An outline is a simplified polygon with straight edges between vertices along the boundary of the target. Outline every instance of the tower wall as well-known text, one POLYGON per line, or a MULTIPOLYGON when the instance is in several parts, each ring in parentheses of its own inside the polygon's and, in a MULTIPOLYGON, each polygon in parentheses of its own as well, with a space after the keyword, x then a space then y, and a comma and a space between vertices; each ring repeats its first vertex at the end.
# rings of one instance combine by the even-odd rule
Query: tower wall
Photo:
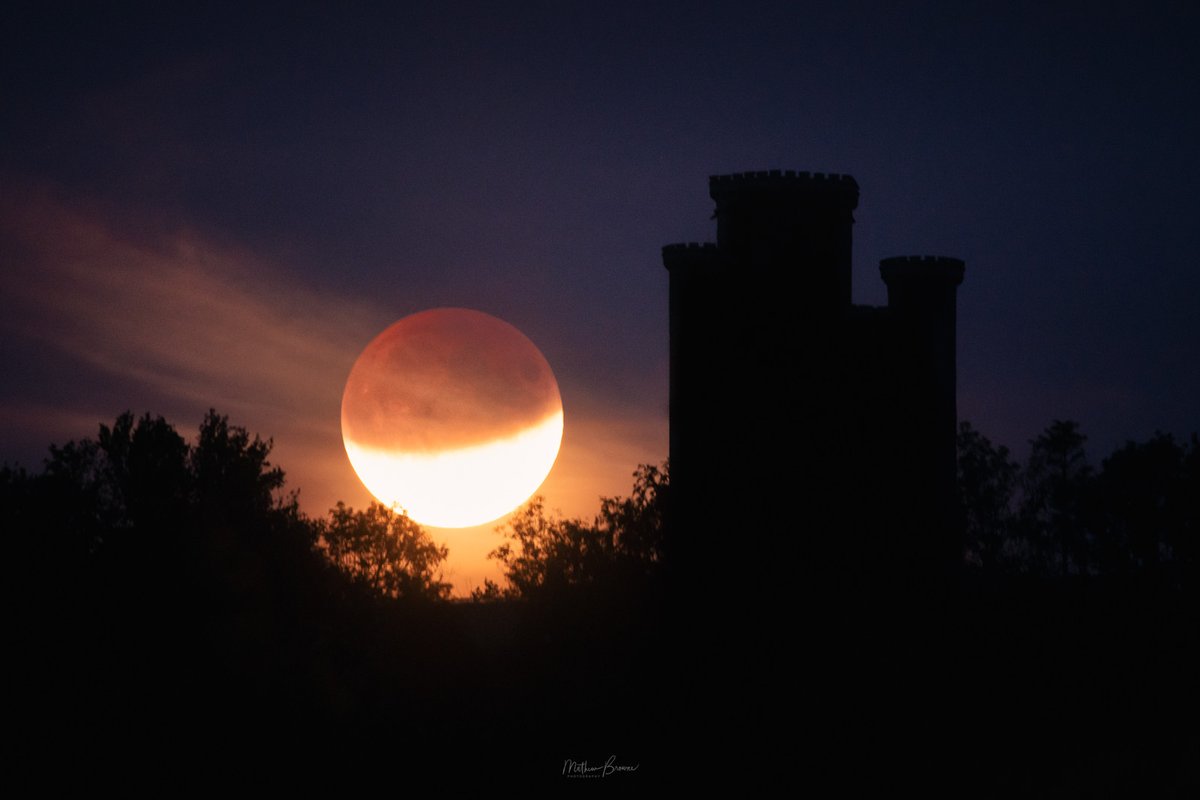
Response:
POLYGON ((961 558, 961 547, 954 547, 957 535, 956 438, 956 292, 963 279, 964 263, 959 259, 930 256, 909 256, 884 259, 879 266, 888 290, 888 309, 893 319, 895 367, 902 379, 897 385, 898 390, 894 437, 912 461, 912 473, 899 479, 910 510, 896 509, 896 514, 913 530, 925 525, 930 533, 913 545, 921 567, 936 570, 952 569, 961 558))
POLYGON ((721 256, 716 245, 692 243, 664 246, 662 253, 663 262, 670 274, 669 298, 670 374, 669 402, 670 426, 669 437, 671 488, 667 545, 669 566, 676 576, 693 576, 702 571, 697 537, 681 536, 682 532, 695 531, 707 526, 705 498, 713 496, 722 477, 719 469, 706 468, 706 455, 716 450, 729 450, 730 444, 716 415, 719 403, 713 395, 721 389, 712 385, 711 377, 715 364, 727 360, 723 354, 727 348, 713 322, 713 316, 719 311, 722 280, 721 256), (713 431, 721 441, 712 441, 713 431))

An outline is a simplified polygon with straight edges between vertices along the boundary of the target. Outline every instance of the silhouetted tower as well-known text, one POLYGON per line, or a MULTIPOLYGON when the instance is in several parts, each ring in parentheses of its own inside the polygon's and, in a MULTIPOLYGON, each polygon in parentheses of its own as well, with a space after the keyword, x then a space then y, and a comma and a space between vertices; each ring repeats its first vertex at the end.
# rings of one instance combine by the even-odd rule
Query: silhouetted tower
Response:
POLYGON ((909 256, 884 259, 880 265, 882 279, 886 282, 897 361, 904 369, 898 389, 897 408, 901 415, 896 428, 904 449, 912 453, 911 469, 901 482, 900 498, 909 498, 916 515, 907 520, 906 528, 929 524, 930 535, 912 543, 918 555, 936 569, 936 560, 945 559, 949 562, 938 566, 949 569, 961 559, 961 544, 955 545, 958 531, 956 477, 956 291, 964 276, 964 262, 954 258, 909 256), (922 544, 929 549, 921 554, 922 544))
POLYGON ((711 177, 708 188, 716 205, 717 243, 664 246, 663 259, 670 275, 672 521, 670 555, 685 584, 693 577, 701 586, 724 565, 715 562, 741 539, 755 547, 758 557, 753 570, 769 591, 789 592, 796 579, 825 586, 878 578, 881 573, 943 572, 960 557, 955 536, 954 290, 963 277, 962 261, 938 258, 887 259, 881 268, 890 291, 887 309, 851 305, 852 227, 860 190, 852 176, 772 171, 711 177))

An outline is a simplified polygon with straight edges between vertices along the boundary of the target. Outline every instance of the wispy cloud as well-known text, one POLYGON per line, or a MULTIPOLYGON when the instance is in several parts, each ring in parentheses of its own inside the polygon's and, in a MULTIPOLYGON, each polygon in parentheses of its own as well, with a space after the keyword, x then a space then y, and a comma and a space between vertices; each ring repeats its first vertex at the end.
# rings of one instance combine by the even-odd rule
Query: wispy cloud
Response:
POLYGON ((246 409, 305 415, 334 396, 358 349, 385 314, 363 303, 325 296, 290 284, 277 269, 244 252, 217 248, 184 231, 163 235, 150 242, 123 240, 99 222, 79 215, 44 198, 18 209, 8 203, 3 210, 3 233, 24 257, 8 256, 0 283, 11 310, 2 324, 15 334, 43 340, 97 368, 126 377, 165 395, 191 398, 214 397, 246 409))
MULTIPOLYGON (((327 462, 343 462, 338 425, 341 387, 357 352, 389 315, 365 302, 325 295, 290 282, 279 268, 238 249, 217 246, 186 230, 135 237, 120 234, 103 220, 80 212, 42 193, 18 206, 9 195, 0 208, 3 268, 0 279, 6 311, 1 325, 9 342, 35 344, 129 388, 145 410, 200 414, 211 405, 238 423, 277 438, 276 458, 288 468, 293 483, 305 484, 311 466, 326 480, 342 471, 338 485, 317 487, 324 503, 356 488, 347 464, 340 471, 327 462)), ((122 409, 98 409, 89 399, 89 385, 65 386, 54 394, 55 411, 79 417, 88 412, 112 414, 122 409)))

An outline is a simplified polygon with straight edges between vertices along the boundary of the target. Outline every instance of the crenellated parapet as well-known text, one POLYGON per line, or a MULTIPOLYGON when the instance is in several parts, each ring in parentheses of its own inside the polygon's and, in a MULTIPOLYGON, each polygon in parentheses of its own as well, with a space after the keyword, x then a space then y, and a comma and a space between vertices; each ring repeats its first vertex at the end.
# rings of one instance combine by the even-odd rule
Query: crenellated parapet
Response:
POLYGON ((737 193, 762 191, 803 193, 808 192, 837 193, 853 201, 852 207, 857 205, 859 187, 854 178, 846 174, 783 170, 752 171, 722 175, 714 175, 709 177, 710 195, 716 200, 731 196, 737 193))
POLYGON ((805 310, 806 316, 839 314, 850 302, 852 228, 859 197, 859 187, 852 175, 786 170, 769 170, 709 176, 709 192, 716 205, 717 244, 728 260, 735 263, 744 280, 786 280, 801 288, 789 300, 805 310))
POLYGON ((720 259, 720 251, 715 243, 688 242, 690 243, 676 243, 663 246, 662 251, 663 264, 669 271, 695 264, 717 264, 720 259))

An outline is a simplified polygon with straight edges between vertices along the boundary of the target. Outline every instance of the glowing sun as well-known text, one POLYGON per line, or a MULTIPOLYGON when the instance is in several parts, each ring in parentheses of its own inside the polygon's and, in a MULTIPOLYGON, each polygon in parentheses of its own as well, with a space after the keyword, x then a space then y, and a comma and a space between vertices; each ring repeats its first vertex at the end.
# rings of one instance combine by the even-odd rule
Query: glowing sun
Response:
POLYGON ((546 360, 534 344, 512 325, 482 312, 456 308, 438 308, 407 316, 385 329, 359 354, 344 389, 341 412, 343 442, 352 466, 368 490, 385 505, 399 505, 415 522, 438 527, 467 527, 491 521, 520 506, 543 483, 557 457, 563 433, 563 409, 557 382, 546 360))

